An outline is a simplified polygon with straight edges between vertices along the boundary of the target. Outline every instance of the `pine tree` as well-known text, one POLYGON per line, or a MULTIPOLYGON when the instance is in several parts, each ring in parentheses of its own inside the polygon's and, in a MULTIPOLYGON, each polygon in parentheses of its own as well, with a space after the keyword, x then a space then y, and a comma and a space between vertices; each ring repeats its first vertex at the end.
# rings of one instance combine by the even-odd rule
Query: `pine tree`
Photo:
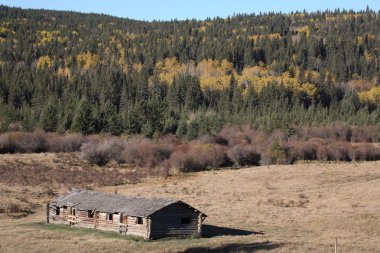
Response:
POLYGON ((72 128, 73 130, 78 131, 85 135, 91 134, 95 132, 95 120, 93 116, 91 105, 85 96, 80 101, 78 105, 74 116, 72 128))
POLYGON ((187 123, 185 118, 181 118, 179 122, 178 127, 176 132, 176 136, 178 137, 182 137, 186 136, 188 127, 187 124, 187 123))
POLYGON ((48 132, 54 132, 57 130, 58 120, 58 115, 57 100, 53 99, 50 99, 47 104, 43 109, 40 118, 40 124, 41 128, 48 132))

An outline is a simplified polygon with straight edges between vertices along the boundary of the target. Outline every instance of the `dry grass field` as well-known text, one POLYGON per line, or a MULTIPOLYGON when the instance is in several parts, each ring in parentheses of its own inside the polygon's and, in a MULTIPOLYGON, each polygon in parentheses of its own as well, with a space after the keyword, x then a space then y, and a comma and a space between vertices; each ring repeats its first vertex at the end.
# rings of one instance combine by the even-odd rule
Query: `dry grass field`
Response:
MULTIPOLYGON (((117 189, 119 194, 124 194, 181 199, 205 212, 208 216, 204 230, 205 238, 173 239, 147 241, 121 237, 116 234, 102 233, 80 229, 44 225, 44 205, 46 201, 68 189, 58 179, 50 180, 46 177, 47 183, 24 183, 31 180, 1 180, 4 165, 13 165, 16 169, 20 166, 38 171, 39 166, 47 166, 52 171, 72 166, 73 176, 77 175, 76 170, 86 172, 79 175, 85 180, 85 174, 99 172, 100 168, 86 166, 68 155, 38 154, 40 155, 0 155, 0 252, 265 252, 333 252, 335 237, 338 237, 338 252, 380 252, 380 162, 342 163, 300 163, 288 166, 267 166, 247 168, 236 170, 218 170, 173 176, 166 178, 147 177, 140 182, 111 186, 108 181, 86 181, 88 186, 97 190, 113 192, 117 189), (8 214, 12 210, 17 214, 8 214)), ((110 165, 105 170, 123 174, 128 169, 110 165)), ((15 176, 27 176, 18 171, 15 176)), ((64 172, 64 176, 69 176, 71 172, 64 172)), ((120 174, 115 174, 115 178, 119 178, 120 174)), ((70 186, 75 186, 75 179, 70 186)), ((108 173, 97 175, 102 177, 108 173)))

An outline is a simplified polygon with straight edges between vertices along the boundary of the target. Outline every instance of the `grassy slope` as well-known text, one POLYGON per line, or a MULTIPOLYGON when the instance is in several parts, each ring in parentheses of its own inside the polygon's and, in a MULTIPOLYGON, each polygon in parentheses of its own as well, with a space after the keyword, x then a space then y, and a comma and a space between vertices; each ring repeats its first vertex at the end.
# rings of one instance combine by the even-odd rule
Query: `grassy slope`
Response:
MULTIPOLYGON (((380 251, 380 185, 380 162, 367 162, 363 163, 322 163, 300 164, 292 166, 275 166, 259 167, 236 170, 225 170, 204 172, 164 179, 150 179, 143 183, 117 187, 119 193, 180 199, 197 207, 209 215, 205 222, 214 227, 206 227, 205 233, 211 235, 225 235, 199 239, 174 239, 149 242, 132 240, 122 240, 108 234, 86 232, 68 229, 53 229, 40 224, 44 219, 42 207, 37 208, 37 213, 21 219, 13 220, 3 216, 0 220, 0 252, 68 252, 110 252, 119 251, 174 252, 183 251, 192 252, 210 249, 214 252, 232 251, 243 252, 257 252, 268 250, 272 252, 332 252, 334 240, 338 237, 338 251, 343 252, 376 252, 380 251), (250 230, 264 233, 246 235, 250 230)), ((30 191, 29 202, 37 201, 41 189, 35 186, 22 193, 27 197, 30 191)), ((113 192, 116 187, 99 187, 100 190, 113 192)), ((12 189, 0 184, 0 189, 12 189)))

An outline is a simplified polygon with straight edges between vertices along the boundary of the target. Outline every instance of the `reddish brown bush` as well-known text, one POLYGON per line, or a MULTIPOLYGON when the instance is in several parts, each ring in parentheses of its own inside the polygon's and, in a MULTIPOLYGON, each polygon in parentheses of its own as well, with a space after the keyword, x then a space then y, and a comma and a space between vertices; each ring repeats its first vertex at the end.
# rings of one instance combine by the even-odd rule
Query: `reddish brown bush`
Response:
POLYGON ((9 133, 9 143, 11 152, 20 153, 28 153, 45 152, 46 150, 46 133, 40 130, 36 130, 32 132, 13 132, 9 133))
POLYGON ((21 124, 22 123, 17 122, 15 123, 13 123, 9 124, 8 129, 8 131, 15 132, 24 130, 23 129, 23 128, 21 124))
POLYGON ((316 138, 321 138, 327 140, 347 141, 358 142, 380 142, 380 128, 377 126, 353 126, 351 127, 340 123, 336 123, 335 125, 330 126, 308 127, 295 127, 296 131, 296 135, 303 139, 316 138))
POLYGON ((234 146, 240 144, 249 144, 251 140, 244 130, 237 126, 233 126, 231 127, 224 127, 219 133, 216 138, 217 139, 217 143, 224 144, 226 141, 229 146, 234 146))
POLYGON ((334 142, 328 145, 328 152, 330 160, 343 161, 350 161, 349 154, 351 151, 352 147, 350 143, 348 142, 334 142))
POLYGON ((221 166, 225 163, 226 159, 225 149, 221 145, 205 144, 197 144, 193 145, 187 145, 187 148, 183 145, 174 151, 170 157, 169 161, 165 165, 169 167, 174 167, 178 169, 183 172, 194 171, 198 171, 210 168, 217 168, 221 166))
POLYGON ((123 154, 123 158, 128 165, 139 167, 143 167, 152 168, 157 166, 161 164, 165 160, 169 158, 174 148, 174 144, 171 144, 171 141, 163 141, 160 143, 153 143, 148 139, 140 137, 135 137, 127 142, 125 150, 123 154))
POLYGON ((235 164, 233 165, 240 167, 240 166, 253 165, 259 165, 260 159, 261 158, 260 154, 256 151, 252 145, 243 144, 239 144, 229 149, 227 153, 228 158, 235 164))
POLYGON ((13 150, 10 144, 9 139, 9 135, 7 134, 3 134, 1 135, 0 136, 0 154, 8 153, 12 153, 13 151, 13 150))
POLYGON ((46 146, 48 151, 51 152, 75 152, 79 151, 81 146, 86 140, 82 135, 78 134, 57 135, 55 134, 48 134, 47 138, 46 139, 46 146))
POLYGON ((320 144, 312 141, 302 142, 298 141, 294 141, 294 142, 289 143, 289 147, 291 155, 294 160, 315 160, 317 159, 317 155, 320 144))
POLYGON ((348 142, 338 141, 340 142, 333 142, 329 144, 323 145, 319 145, 318 147, 317 154, 317 158, 318 160, 331 161, 351 161, 352 159, 353 149, 352 145, 348 142))
POLYGON ((380 142, 380 128, 377 126, 356 126, 352 127, 352 134, 351 141, 356 142, 380 142))
POLYGON ((107 164, 112 159, 121 163, 122 159, 122 154, 124 150, 125 146, 125 142, 121 139, 117 138, 112 138, 110 139, 93 140, 83 144, 80 149, 81 153, 81 158, 88 161, 92 164, 96 164, 100 166, 107 164))
POLYGON ((350 160, 355 161, 366 161, 379 160, 380 158, 380 149, 375 147, 373 144, 365 143, 363 144, 357 144, 353 146, 349 153, 350 160))

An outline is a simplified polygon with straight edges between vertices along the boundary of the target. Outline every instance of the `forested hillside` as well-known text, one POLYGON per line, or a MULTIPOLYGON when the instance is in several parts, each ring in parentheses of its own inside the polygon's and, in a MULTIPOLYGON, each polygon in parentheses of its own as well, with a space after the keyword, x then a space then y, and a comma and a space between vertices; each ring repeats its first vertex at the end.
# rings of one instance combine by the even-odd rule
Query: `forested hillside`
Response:
POLYGON ((0 6, 0 130, 5 131, 17 127, 27 131, 37 127, 54 132, 79 132, 86 134, 105 132, 116 134, 143 134, 149 137, 156 135, 172 133, 192 139, 198 136, 218 132, 223 125, 246 124, 267 131, 280 128, 289 133, 293 125, 325 125, 337 121, 360 125, 380 125, 380 13, 368 9, 361 12, 341 11, 308 13, 248 15, 237 15, 225 19, 217 18, 200 21, 195 20, 159 22, 147 22, 124 19, 104 15, 38 10, 27 10, 0 6))

